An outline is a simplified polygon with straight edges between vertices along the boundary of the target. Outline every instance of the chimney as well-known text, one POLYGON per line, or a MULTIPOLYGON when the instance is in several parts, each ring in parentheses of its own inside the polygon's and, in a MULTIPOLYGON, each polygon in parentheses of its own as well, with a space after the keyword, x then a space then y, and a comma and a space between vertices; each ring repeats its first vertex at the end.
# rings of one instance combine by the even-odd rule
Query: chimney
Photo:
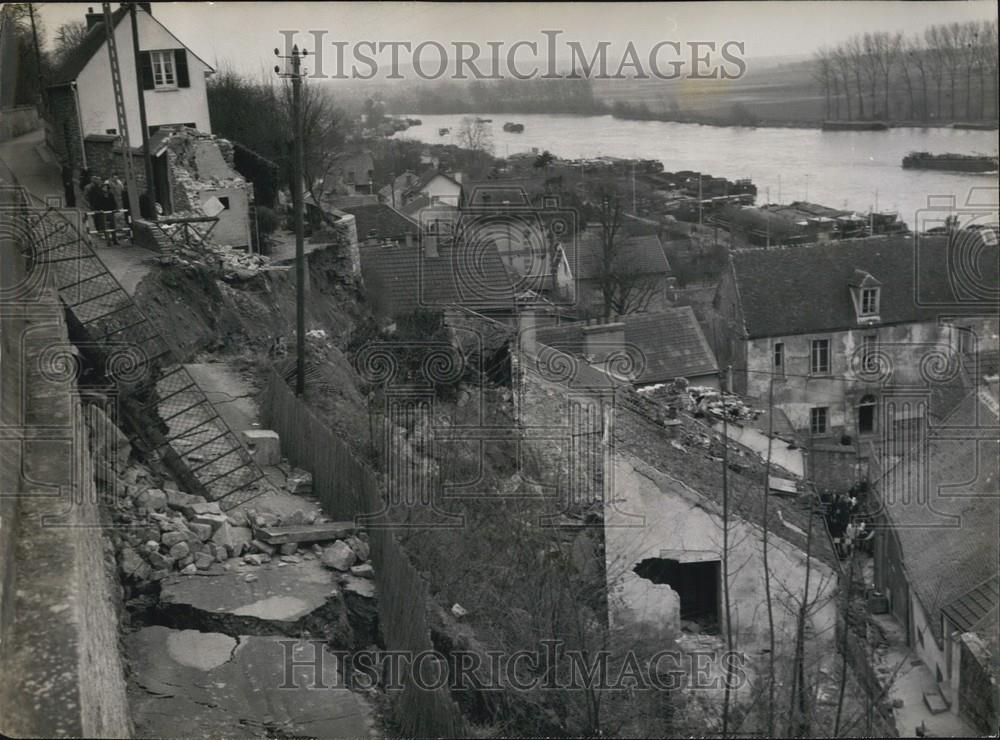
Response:
POLYGON ((104 18, 103 13, 99 12, 95 13, 93 7, 88 7, 85 18, 87 27, 88 30, 98 23, 103 22, 104 18))
POLYGON ((589 324, 583 327, 585 353, 591 361, 597 363, 604 362, 609 355, 616 352, 623 352, 625 347, 625 322, 619 322, 589 324))
POLYGON ((534 356, 537 350, 536 323, 536 312, 534 306, 529 304, 521 305, 518 315, 519 345, 521 351, 526 354, 534 356))

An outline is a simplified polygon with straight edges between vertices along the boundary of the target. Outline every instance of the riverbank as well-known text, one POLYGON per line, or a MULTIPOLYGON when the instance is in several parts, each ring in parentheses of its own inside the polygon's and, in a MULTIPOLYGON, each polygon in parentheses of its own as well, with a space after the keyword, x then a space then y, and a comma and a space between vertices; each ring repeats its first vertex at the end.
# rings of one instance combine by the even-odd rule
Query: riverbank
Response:
MULTIPOLYGON (((760 119, 753 122, 738 122, 705 115, 685 115, 681 116, 661 115, 624 115, 611 109, 596 109, 592 112, 558 112, 544 113, 536 111, 526 112, 506 112, 502 114, 513 120, 520 116, 536 115, 575 116, 582 118, 610 116, 614 120, 686 124, 726 128, 823 129, 823 119, 790 119, 786 120, 760 119)), ((881 122, 888 128, 941 129, 993 131, 1000 130, 1000 121, 976 122, 951 121, 943 122, 909 120, 881 122)), ((405 113, 395 112, 388 114, 396 118, 431 116, 480 116, 477 111, 450 111, 445 113, 422 110, 418 110, 405 113)), ((854 123, 873 123, 866 121, 857 121, 854 123)), ((837 123, 851 123, 845 120, 837 123)))
MULTIPOLYGON (((894 211, 912 227, 928 210, 929 196, 951 196, 956 204, 980 203, 982 198, 968 199, 980 188, 996 188, 996 176, 902 168, 902 159, 913 151, 996 155, 996 132, 920 126, 897 127, 884 131, 821 131, 819 127, 736 127, 670 122, 622 120, 611 116, 549 115, 534 114, 516 115, 482 109, 473 115, 489 119, 493 152, 498 158, 547 151, 564 160, 583 160, 602 157, 658 160, 669 173, 687 170, 709 173, 733 181, 749 177, 756 186, 760 202, 781 203, 808 201, 865 215, 872 211, 894 211), (504 132, 501 126, 511 120, 525 125, 523 133, 504 132)), ((429 144, 462 145, 457 135, 465 114, 438 115, 410 113, 424 122, 392 137, 429 144)))

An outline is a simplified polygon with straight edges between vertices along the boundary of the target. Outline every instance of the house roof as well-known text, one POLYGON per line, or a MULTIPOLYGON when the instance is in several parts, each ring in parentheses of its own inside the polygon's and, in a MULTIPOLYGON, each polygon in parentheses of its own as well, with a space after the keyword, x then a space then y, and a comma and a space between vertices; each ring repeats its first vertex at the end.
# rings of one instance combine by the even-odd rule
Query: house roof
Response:
MULTIPOLYGON (((63 62, 49 77, 49 86, 53 87, 67 84, 76 80, 91 59, 102 47, 106 42, 107 38, 104 21, 100 20, 90 28, 77 48, 71 52, 63 62)), ((211 71, 215 70, 203 60, 181 41, 154 16, 141 7, 137 7, 137 13, 145 13, 148 17, 159 25, 182 46, 211 71)), ((112 22, 115 29, 128 14, 128 6, 121 6, 112 13, 112 22)))
MULTIPOLYGON (((680 377, 689 378, 717 373, 718 368, 715 358, 690 307, 685 306, 646 313, 630 314, 617 319, 625 324, 626 351, 633 355, 633 364, 639 373, 632 381, 640 385, 670 381, 680 377)), ((538 342, 572 355, 585 354, 584 321, 541 327, 535 331, 538 342)))
POLYGON ((355 217, 358 239, 362 242, 369 238, 376 238, 382 240, 393 240, 404 239, 407 234, 415 236, 419 234, 418 224, 412 219, 386 204, 379 203, 366 205, 344 206, 341 210, 355 217))
MULTIPOLYGON (((79 45, 65 58, 60 66, 54 70, 50 76, 50 86, 62 85, 76 80, 92 57, 97 53, 106 42, 107 38, 104 21, 102 20, 93 25, 88 31, 79 45)), ((121 6, 112 13, 112 24, 116 29, 120 21, 128 15, 128 10, 126 6, 121 6)))
MULTIPOLYGON (((616 265, 621 264, 622 270, 629 274, 670 275, 671 269, 657 235, 638 235, 623 238, 619 252, 616 258, 616 265)), ((592 230, 582 231, 575 239, 569 239, 562 245, 571 271, 575 278, 581 280, 599 279, 602 269, 603 248, 599 234, 592 230)))
MULTIPOLYGON (((877 483, 885 511, 899 541, 908 582, 923 606, 934 634, 939 641, 942 637, 941 614, 955 615, 961 624, 970 619, 977 621, 971 611, 970 594, 997 576, 997 566, 1000 544, 1000 498, 997 493, 1000 446, 996 434, 998 414, 973 391, 943 421, 928 428, 927 439, 908 450, 897 464, 887 469, 877 483)), ((983 603, 979 609, 979 619, 989 612, 989 604, 983 603)))
POLYGON ((936 320, 943 308, 974 304, 982 311, 982 298, 964 295, 960 279, 954 286, 948 276, 977 273, 967 284, 997 285, 997 258, 995 250, 963 250, 976 264, 951 265, 947 237, 920 237, 918 250, 914 238, 906 235, 763 250, 738 251, 731 254, 731 268, 736 284, 746 332, 749 338, 780 336, 850 329, 858 326, 849 286, 856 281, 856 272, 864 271, 881 284, 880 324, 889 324, 936 320))
POLYGON ((419 175, 417 180, 410 189, 410 191, 419 191, 428 185, 431 181, 440 176, 447 179, 459 187, 462 185, 452 176, 433 168, 429 168, 419 175))
POLYGON ((420 309, 439 310, 454 304, 478 311, 506 311, 514 313, 514 291, 506 270, 494 245, 485 245, 471 254, 452 246, 438 246, 438 257, 426 257, 418 246, 361 246, 362 273, 369 294, 380 313, 391 316, 403 315, 420 309))

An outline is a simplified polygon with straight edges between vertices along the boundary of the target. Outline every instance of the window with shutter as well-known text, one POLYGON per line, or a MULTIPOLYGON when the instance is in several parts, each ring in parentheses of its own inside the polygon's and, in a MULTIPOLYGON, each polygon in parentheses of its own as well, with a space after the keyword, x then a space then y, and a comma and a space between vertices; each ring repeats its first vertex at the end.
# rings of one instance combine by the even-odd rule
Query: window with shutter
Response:
POLYGON ((181 88, 186 88, 190 87, 190 82, 188 70, 187 53, 185 49, 176 49, 173 54, 176 67, 177 82, 177 86, 181 88))
POLYGON ((153 85, 154 89, 174 89, 178 86, 176 72, 174 50, 166 50, 164 51, 153 51, 149 52, 151 63, 153 85))

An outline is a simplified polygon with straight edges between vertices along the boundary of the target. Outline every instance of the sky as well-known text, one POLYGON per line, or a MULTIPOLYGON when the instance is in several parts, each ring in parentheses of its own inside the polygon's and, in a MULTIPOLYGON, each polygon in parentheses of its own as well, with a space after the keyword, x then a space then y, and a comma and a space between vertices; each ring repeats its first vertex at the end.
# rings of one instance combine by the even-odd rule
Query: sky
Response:
MULTIPOLYGON (((194 52, 212 66, 227 66, 253 75, 274 66, 273 47, 285 45, 279 30, 300 30, 306 49, 314 43, 306 31, 325 30, 328 38, 354 43, 366 40, 469 42, 532 40, 542 41, 541 30, 563 30, 562 39, 578 40, 588 50, 601 41, 611 41, 613 49, 631 42, 645 50, 660 41, 744 41, 746 58, 809 55, 821 46, 837 44, 856 33, 873 30, 920 32, 931 24, 957 21, 997 19, 997 3, 991 0, 954 0, 947 2, 853 2, 564 3, 480 3, 390 2, 317 3, 175 2, 154 3, 153 14, 194 52)), ((89 4, 100 12, 100 3, 36 3, 50 39, 61 23, 82 18, 89 4)))

